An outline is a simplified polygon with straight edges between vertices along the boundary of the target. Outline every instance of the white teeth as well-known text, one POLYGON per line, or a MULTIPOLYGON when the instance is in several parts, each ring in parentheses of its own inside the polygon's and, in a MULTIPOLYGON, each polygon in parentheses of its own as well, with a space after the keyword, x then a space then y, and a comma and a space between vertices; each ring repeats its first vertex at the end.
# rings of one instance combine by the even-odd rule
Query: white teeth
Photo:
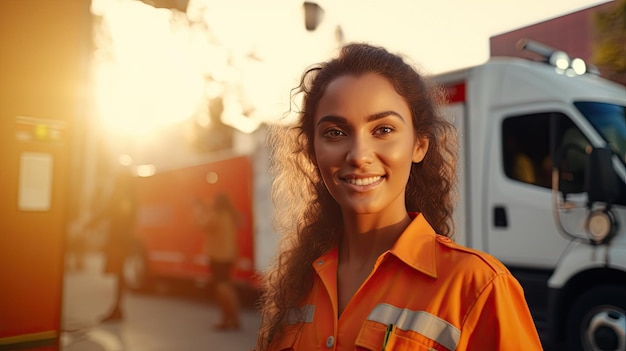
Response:
POLYGON ((381 176, 373 176, 375 177, 360 178, 356 178, 346 179, 347 183, 356 185, 361 186, 369 185, 374 183, 381 179, 381 176))

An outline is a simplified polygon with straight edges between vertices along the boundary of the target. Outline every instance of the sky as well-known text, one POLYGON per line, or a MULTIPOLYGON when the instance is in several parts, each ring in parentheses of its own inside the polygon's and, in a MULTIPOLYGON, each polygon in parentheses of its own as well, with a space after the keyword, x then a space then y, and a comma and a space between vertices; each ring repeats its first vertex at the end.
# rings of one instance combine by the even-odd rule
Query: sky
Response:
POLYGON ((340 15, 344 24, 346 35, 349 39, 376 41, 399 51, 405 52, 427 71, 434 74, 478 64, 487 60, 489 55, 489 37, 540 22, 572 12, 607 2, 608 1, 576 0, 393 0, 388 1, 376 0, 351 0, 352 3, 372 3, 356 16, 351 15, 351 6, 343 6, 340 15))
POLYGON ((607 2, 591 0, 315 0, 325 12, 316 31, 305 30, 302 0, 189 0, 186 14, 157 9, 137 0, 92 0, 92 12, 105 18, 114 54, 95 55, 95 93, 101 120, 118 133, 148 133, 152 127, 163 127, 203 113, 199 110, 207 97, 225 96, 225 108, 222 120, 244 132, 252 132, 262 123, 282 118, 291 105, 289 91, 297 84, 301 74, 308 65, 325 60, 335 54, 340 43, 335 32, 341 27, 343 42, 360 41, 385 46, 391 51, 405 55, 425 74, 435 74, 480 64, 489 58, 489 37, 607 2), (212 76, 218 84, 205 84, 206 76, 212 76))
POLYGON ((264 68, 248 70, 246 91, 257 106, 267 105, 271 100, 275 105, 266 107, 267 111, 285 105, 285 93, 297 83, 301 73, 306 66, 326 59, 334 54, 336 49, 335 30, 340 27, 344 35, 344 42, 363 41, 386 46, 389 50, 409 56, 414 65, 427 74, 435 74, 484 63, 489 57, 489 37, 565 14, 607 2, 595 0, 374 0, 315 0, 324 10, 324 15, 318 28, 313 32, 307 32, 304 28, 301 1, 289 0, 235 0, 227 1, 205 0, 190 0, 190 8, 199 3, 209 4, 205 10, 205 20, 225 43, 238 43, 242 50, 252 50, 264 63, 264 68))
MULTIPOLYGON (((395 51, 407 54, 427 71, 434 74, 482 63, 489 57, 489 37, 609 1, 587 0, 378 0, 315 0, 324 10, 324 17, 317 32, 330 31, 337 26, 341 27, 347 41, 364 41, 381 44, 395 51)), ((262 1, 238 0, 225 1, 207 0, 190 0, 190 4, 209 1, 217 12, 222 10, 224 15, 214 18, 232 24, 234 16, 245 18, 253 25, 235 29, 241 36, 249 36, 251 28, 258 33, 276 27, 292 33, 301 43, 308 40, 295 36, 293 26, 303 24, 302 19, 296 14, 302 2, 291 0, 266 0, 262 1)), ((278 51, 289 50, 285 41, 275 39, 276 35, 259 38, 259 41, 273 41, 267 45, 278 51)))

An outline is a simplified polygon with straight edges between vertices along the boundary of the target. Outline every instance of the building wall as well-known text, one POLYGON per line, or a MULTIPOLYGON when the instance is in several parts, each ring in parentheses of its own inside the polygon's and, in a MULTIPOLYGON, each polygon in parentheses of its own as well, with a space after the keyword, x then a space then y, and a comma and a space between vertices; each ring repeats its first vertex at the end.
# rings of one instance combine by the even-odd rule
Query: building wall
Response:
POLYGON ((598 11, 605 11, 614 5, 614 1, 606 3, 521 28, 508 32, 490 37, 490 56, 507 56, 531 58, 536 58, 531 54, 520 51, 517 47, 517 42, 524 38, 539 42, 556 49, 567 52, 570 57, 578 57, 583 59, 587 62, 591 62, 594 36, 593 14, 598 11))

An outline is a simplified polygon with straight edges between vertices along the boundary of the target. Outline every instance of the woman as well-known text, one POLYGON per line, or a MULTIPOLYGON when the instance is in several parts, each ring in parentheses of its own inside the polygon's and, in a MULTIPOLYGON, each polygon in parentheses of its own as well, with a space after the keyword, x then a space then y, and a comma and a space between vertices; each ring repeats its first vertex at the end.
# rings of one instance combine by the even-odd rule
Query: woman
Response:
POLYGON ((532 350, 541 350, 541 345, 520 285, 502 264, 488 254, 462 247, 451 240, 456 148, 454 129, 439 113, 442 95, 400 57, 381 48, 363 44, 351 44, 344 47, 337 58, 309 69, 304 73, 298 92, 303 94, 302 110, 294 128, 275 128, 269 139, 273 148, 274 190, 278 229, 284 236, 272 270, 267 272, 262 300, 262 319, 257 346, 258 350, 532 350))
POLYGON ((224 193, 220 193, 215 196, 211 207, 208 212, 206 227, 206 249, 211 269, 216 301, 221 309, 221 321, 213 326, 215 330, 240 330, 239 302, 236 288, 232 278, 232 273, 238 257, 237 236, 237 230, 240 223, 240 215, 228 195, 224 193))
POLYGON ((101 322, 111 322, 123 320, 123 303, 126 287, 123 275, 125 259, 132 246, 133 238, 133 233, 137 212, 137 202, 134 183, 134 176, 130 169, 119 165, 113 181, 113 188, 107 200, 97 214, 86 223, 85 228, 90 229, 103 222, 108 222, 107 240, 102 248, 106 258, 104 270, 106 274, 114 274, 115 284, 115 294, 111 311, 103 318, 101 322))

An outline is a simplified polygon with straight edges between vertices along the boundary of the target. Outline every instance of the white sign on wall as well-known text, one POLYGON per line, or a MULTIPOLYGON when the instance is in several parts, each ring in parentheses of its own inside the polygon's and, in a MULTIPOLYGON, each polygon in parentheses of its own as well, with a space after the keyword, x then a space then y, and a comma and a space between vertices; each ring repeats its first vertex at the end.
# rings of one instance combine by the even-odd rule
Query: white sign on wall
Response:
POLYGON ((18 209, 26 211, 45 211, 50 210, 52 186, 52 174, 53 160, 52 155, 44 153, 25 152, 21 154, 20 163, 19 183, 18 204, 18 209))

